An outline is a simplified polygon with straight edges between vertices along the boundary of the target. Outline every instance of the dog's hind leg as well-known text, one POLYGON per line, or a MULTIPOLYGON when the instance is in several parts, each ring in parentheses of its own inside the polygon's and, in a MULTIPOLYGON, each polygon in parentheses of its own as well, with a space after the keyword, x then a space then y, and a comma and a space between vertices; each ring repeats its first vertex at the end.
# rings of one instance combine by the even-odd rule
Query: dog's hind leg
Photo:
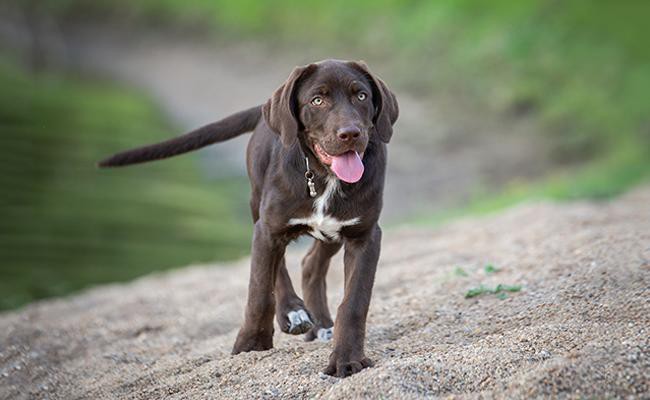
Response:
POLYGON ((275 284, 276 315, 276 319, 282 331, 293 335, 302 334, 310 330, 314 325, 305 305, 303 301, 297 295, 294 289, 283 257, 279 266, 275 284))
POLYGON ((331 339, 333 335, 333 322, 329 310, 327 302, 326 285, 326 277, 329 267, 331 258, 339 251, 342 245, 341 243, 325 243, 316 239, 309 252, 304 258, 302 262, 302 286, 305 302, 315 320, 315 325, 305 336, 305 341, 311 341, 317 338, 323 341, 327 341, 331 339))
POLYGON ((274 239, 268 228, 262 220, 258 220, 255 225, 253 240, 250 277, 244 322, 238 334, 232 353, 237 354, 242 352, 267 350, 273 348, 273 319, 275 302, 274 293, 274 286, 279 266, 283 264, 284 254, 286 247, 286 243, 281 243, 274 239))

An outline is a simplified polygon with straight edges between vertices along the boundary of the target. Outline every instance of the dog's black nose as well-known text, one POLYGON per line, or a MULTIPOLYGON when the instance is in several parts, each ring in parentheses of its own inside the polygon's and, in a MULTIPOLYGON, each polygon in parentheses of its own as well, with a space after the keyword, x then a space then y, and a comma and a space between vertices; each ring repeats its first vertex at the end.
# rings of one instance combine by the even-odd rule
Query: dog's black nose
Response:
POLYGON ((361 130, 357 126, 351 125, 347 126, 337 129, 337 137, 342 141, 353 141, 359 138, 361 134, 361 130))

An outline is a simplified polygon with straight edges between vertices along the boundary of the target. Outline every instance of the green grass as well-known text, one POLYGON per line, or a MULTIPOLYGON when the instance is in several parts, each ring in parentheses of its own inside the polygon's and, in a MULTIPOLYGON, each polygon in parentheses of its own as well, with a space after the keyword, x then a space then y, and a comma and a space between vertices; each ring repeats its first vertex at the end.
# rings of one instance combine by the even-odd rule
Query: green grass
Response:
POLYGON ((484 267, 484 271, 486 275, 488 275, 496 273, 500 270, 491 264, 489 264, 484 267))
MULTIPOLYGON (((515 285, 499 284, 494 287, 491 287, 481 284, 479 286, 471 288, 465 292, 465 298, 471 298, 488 294, 495 295, 498 299, 503 300, 507 298, 509 293, 514 293, 522 290, 522 285, 515 285)), ((501 270, 492 264, 486 264, 483 268, 484 275, 492 275, 497 273, 501 270)), ((462 267, 456 266, 453 271, 453 275, 457 277, 464 278, 470 277, 470 274, 465 271, 462 267)))
POLYGON ((94 284, 128 280, 154 270, 183 266, 192 263, 236 258, 248 252, 250 229, 246 203, 247 183, 244 179, 208 181, 200 174, 196 157, 189 156, 125 169, 99 170, 94 166, 97 160, 118 150, 163 139, 178 134, 147 99, 129 90, 108 84, 65 79, 54 74, 29 75, 5 57, 0 57, 0 162, 3 172, 0 176, 0 309, 12 308, 37 299, 65 294, 94 284))
POLYGON ((471 298, 487 294, 494 294, 498 298, 502 300, 506 298, 508 292, 512 293, 521 291, 522 287, 521 285, 512 285, 498 284, 496 287, 492 288, 482 285, 475 288, 469 289, 465 294, 465 298, 471 298))

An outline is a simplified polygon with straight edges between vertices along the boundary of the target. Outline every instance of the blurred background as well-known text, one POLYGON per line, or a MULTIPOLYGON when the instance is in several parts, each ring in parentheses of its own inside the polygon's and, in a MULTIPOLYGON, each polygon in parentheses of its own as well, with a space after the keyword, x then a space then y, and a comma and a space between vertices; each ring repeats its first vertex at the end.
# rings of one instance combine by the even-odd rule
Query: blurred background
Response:
POLYGON ((520 202, 541 199, 608 198, 650 178, 650 55, 647 27, 650 1, 441 1, 392 0, 307 2, 295 0, 260 1, 190 0, 3 0, 0 7, 0 309, 11 309, 37 299, 67 294, 100 283, 128 280, 152 271, 242 257, 249 252, 251 230, 243 152, 248 136, 174 159, 118 170, 97 170, 94 162, 118 150, 167 138, 265 101, 295 66, 326 58, 363 60, 392 87, 400 102, 401 113, 391 145, 383 226, 409 224, 434 225, 458 216, 482 214, 520 202))

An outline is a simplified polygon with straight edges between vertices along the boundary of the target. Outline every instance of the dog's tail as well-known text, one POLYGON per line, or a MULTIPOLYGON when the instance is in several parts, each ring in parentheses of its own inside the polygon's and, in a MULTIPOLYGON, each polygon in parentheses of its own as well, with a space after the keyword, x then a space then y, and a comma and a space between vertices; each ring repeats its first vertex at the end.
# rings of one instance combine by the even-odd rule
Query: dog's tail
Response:
POLYGON ((254 130, 261 116, 261 105, 231 115, 219 121, 211 123, 188 133, 162 142, 120 152, 99 162, 98 167, 116 167, 123 166, 166 158, 192 151, 215 143, 224 141, 254 130))

